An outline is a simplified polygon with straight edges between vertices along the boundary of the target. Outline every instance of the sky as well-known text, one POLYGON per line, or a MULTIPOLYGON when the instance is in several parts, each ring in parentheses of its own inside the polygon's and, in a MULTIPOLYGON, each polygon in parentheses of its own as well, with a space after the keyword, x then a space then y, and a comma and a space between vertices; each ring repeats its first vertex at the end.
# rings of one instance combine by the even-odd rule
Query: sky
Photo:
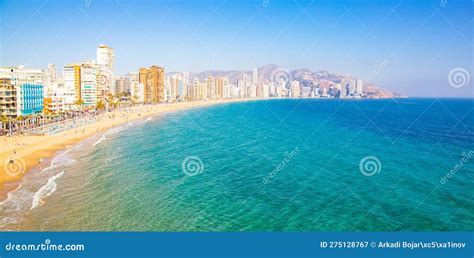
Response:
POLYGON ((120 75, 152 65, 164 66, 167 72, 182 71, 198 72, 206 70, 247 70, 267 64, 276 64, 288 69, 308 68, 315 71, 322 70, 356 76, 381 87, 409 96, 444 97, 474 97, 474 64, 474 9, 472 0, 435 0, 353 1, 239 0, 178 1, 124 0, 0 0, 0 66, 16 66, 21 64, 28 67, 45 69, 49 63, 55 63, 61 73, 62 65, 95 59, 96 45, 106 44, 114 48, 116 61, 115 74, 120 75), (470 81, 461 87, 453 87, 448 80, 450 72, 461 67, 470 81))

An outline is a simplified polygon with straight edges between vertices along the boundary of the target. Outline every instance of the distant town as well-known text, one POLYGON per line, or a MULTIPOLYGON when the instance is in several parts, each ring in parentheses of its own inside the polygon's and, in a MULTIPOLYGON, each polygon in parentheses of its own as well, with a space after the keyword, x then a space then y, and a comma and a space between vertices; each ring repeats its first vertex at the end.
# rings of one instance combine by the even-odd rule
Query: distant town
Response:
POLYGON ((269 65, 250 71, 237 72, 209 71, 198 74, 186 72, 165 74, 165 68, 154 65, 119 77, 114 76, 115 51, 111 46, 99 45, 96 51, 96 60, 86 61, 65 65, 62 69, 62 77, 58 76, 55 64, 49 64, 46 70, 29 68, 24 66, 0 68, 0 99, 1 127, 3 134, 16 132, 46 124, 83 116, 90 113, 104 111, 126 105, 150 104, 227 99, 260 98, 381 98, 395 97, 391 93, 369 84, 365 84, 362 80, 348 76, 331 74, 323 71, 314 73, 306 69, 292 71, 273 65, 269 65))

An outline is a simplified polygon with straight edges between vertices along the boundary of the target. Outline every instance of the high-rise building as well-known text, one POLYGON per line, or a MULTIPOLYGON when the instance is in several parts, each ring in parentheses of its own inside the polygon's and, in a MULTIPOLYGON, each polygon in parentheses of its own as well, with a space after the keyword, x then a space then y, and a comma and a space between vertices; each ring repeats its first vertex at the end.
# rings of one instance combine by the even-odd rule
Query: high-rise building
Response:
POLYGON ((12 117, 16 117, 17 113, 17 88, 12 84, 10 79, 6 78, 0 78, 0 116, 12 117))
POLYGON ((119 76, 115 81, 116 94, 119 95, 126 95, 130 94, 131 82, 131 80, 129 76, 119 76))
POLYGON ((44 101, 44 113, 49 114, 57 114, 64 111, 65 103, 65 97, 64 95, 65 91, 63 86, 62 88, 62 83, 58 77, 56 67, 54 64, 48 64, 48 67, 45 73, 44 101))
POLYGON ((58 114, 66 110, 65 103, 65 89, 62 83, 58 82, 58 84, 54 91, 52 91, 45 93, 44 102, 44 112, 49 114, 53 113, 54 114, 58 114))
POLYGON ((239 91, 239 97, 242 98, 246 97, 246 87, 244 81, 245 80, 239 79, 237 81, 237 87, 239 91))
POLYGON ((207 88, 208 98, 212 100, 215 99, 216 99, 216 78, 211 76, 210 75, 207 79, 206 77, 206 82, 207 88))
POLYGON ((144 93, 144 85, 141 83, 133 83, 132 87, 131 88, 131 95, 134 101, 141 103, 145 102, 144 93))
POLYGON ((181 93, 180 91, 180 85, 182 86, 181 80, 179 76, 179 75, 176 75, 176 74, 169 77, 169 88, 170 94, 169 101, 174 102, 184 98, 184 92, 181 88, 181 93))
POLYGON ((291 97, 294 98, 300 97, 300 85, 299 81, 298 81, 295 80, 291 82, 291 97))
POLYGON ((85 62, 80 65, 80 101, 83 106, 91 107, 95 107, 97 103, 97 76, 96 67, 93 62, 85 62))
POLYGON ((216 99, 220 99, 224 98, 228 90, 225 89, 228 87, 228 78, 226 77, 216 77, 215 80, 215 93, 214 95, 216 99))
POLYGON ((144 96, 145 102, 150 103, 156 103, 164 101, 164 81, 165 73, 164 68, 156 66, 152 66, 149 68, 140 68, 139 73, 139 82, 144 85, 144 96))
POLYGON ((252 71, 252 85, 255 87, 257 87, 258 81, 258 72, 257 68, 254 68, 252 71))
POLYGON ((47 87, 51 85, 52 84, 57 81, 57 75, 56 66, 53 64, 48 64, 48 66, 45 77, 45 87, 47 87))
POLYGON ((348 86, 343 84, 342 86, 341 84, 341 88, 339 92, 339 96, 340 98, 344 98, 347 97, 347 88, 348 86))
POLYGON ((92 107, 96 106, 97 100, 97 71, 95 63, 92 61, 85 61, 79 64, 73 64, 65 65, 63 69, 64 93, 64 105, 67 110, 71 110, 76 109, 82 106, 92 107))
POLYGON ((251 84, 249 79, 249 75, 246 73, 244 73, 243 78, 243 84, 245 88, 245 97, 250 97, 251 95, 251 84))
POLYGON ((281 85, 277 87, 276 88, 276 95, 281 98, 282 97, 286 97, 288 96, 286 87, 281 85))
POLYGON ((16 116, 22 116, 38 114, 43 112, 44 104, 44 89, 45 75, 43 70, 39 69, 30 69, 23 66, 15 67, 0 68, 0 78, 9 79, 11 85, 13 85, 16 91, 16 116))
POLYGON ((356 80, 356 94, 362 96, 363 94, 363 81, 359 79, 360 80, 356 80))
POLYGON ((81 81, 80 76, 81 74, 80 69, 80 65, 76 64, 70 64, 63 67, 63 81, 65 92, 65 106, 66 110, 73 110, 75 105, 80 103, 80 87, 81 81))
POLYGON ((116 94, 114 84, 115 83, 114 78, 114 70, 115 56, 114 49, 108 46, 100 44, 97 48, 96 53, 97 65, 97 93, 99 97, 105 96, 108 93, 116 94))
POLYGON ((139 74, 136 72, 130 72, 126 75, 129 79, 130 85, 129 92, 132 97, 135 101, 139 102, 143 102, 142 97, 143 93, 144 92, 139 89, 143 87, 143 83, 140 87, 139 78, 139 74), (142 95, 139 94, 141 93, 142 95))
POLYGON ((277 95, 277 90, 276 86, 272 83, 270 86, 270 94, 268 94, 272 97, 278 96, 277 95))
POLYGON ((262 93, 262 97, 265 98, 269 98, 270 94, 270 85, 266 83, 264 83, 263 86, 262 93))

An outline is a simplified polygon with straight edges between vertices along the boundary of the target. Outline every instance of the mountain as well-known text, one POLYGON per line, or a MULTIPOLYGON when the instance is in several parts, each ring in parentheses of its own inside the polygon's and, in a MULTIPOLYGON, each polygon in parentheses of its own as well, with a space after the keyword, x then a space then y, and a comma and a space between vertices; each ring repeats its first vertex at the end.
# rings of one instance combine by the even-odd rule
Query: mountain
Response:
MULTIPOLYGON (((319 87, 324 88, 328 88, 335 85, 336 83, 340 83, 343 78, 357 80, 358 78, 348 75, 334 74, 325 70, 317 71, 312 71, 308 68, 304 68, 292 70, 288 70, 283 67, 273 64, 268 64, 258 68, 258 80, 262 82, 270 82, 276 78, 283 78, 287 80, 295 80, 299 81, 301 85, 308 87, 319 84, 319 87)), ((229 78, 230 83, 234 84, 238 79, 242 79, 244 74, 248 74, 251 79, 252 75, 252 70, 241 71, 233 70, 228 71, 214 70, 208 70, 200 73, 191 73, 189 76, 191 81, 197 78, 202 81, 211 76, 216 77, 220 76, 229 78)), ((378 87, 372 83, 363 81, 364 94, 365 94, 370 98, 386 98, 401 97, 400 95, 378 87)), ((172 75, 178 73, 167 73, 167 75, 172 75)))

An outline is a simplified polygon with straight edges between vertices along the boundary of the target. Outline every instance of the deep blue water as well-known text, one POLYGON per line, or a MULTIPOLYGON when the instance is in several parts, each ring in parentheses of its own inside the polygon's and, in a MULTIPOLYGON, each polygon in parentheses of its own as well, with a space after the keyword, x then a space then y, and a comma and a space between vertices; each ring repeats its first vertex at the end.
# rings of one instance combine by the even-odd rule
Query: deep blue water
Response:
POLYGON ((8 229, 37 230, 122 230, 145 231, 448 231, 474 231, 474 164, 474 99, 333 100, 281 99, 226 104, 171 113, 115 129, 103 136, 97 135, 55 158, 58 167, 29 176, 31 182, 44 178, 41 185, 25 182, 24 192, 3 205, 4 227, 8 229), (54 180, 55 188, 40 195, 43 204, 31 209, 31 196, 49 179, 64 170, 64 174, 54 180))

